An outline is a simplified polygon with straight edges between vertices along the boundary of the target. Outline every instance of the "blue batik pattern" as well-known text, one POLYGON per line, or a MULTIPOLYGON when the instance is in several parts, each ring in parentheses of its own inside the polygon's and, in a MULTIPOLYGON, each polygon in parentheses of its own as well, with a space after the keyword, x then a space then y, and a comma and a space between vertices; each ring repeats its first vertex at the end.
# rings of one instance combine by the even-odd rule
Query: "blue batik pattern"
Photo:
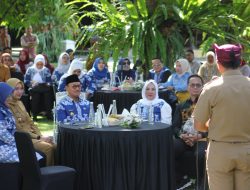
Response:
MULTIPOLYGON (((34 75, 39 71, 34 70, 36 69, 32 67, 29 67, 25 74, 24 79, 24 83, 28 86, 30 87, 31 85, 31 80, 32 82, 34 75)), ((51 74, 48 68, 45 68, 40 71, 39 72, 40 75, 44 83, 46 83, 51 84, 52 80, 51 82, 51 74)))
POLYGON ((107 72, 106 76, 101 78, 99 77, 98 79, 97 75, 96 77, 93 71, 91 70, 90 70, 87 75, 95 82, 96 88, 100 90, 103 86, 106 82, 107 83, 109 84, 110 80, 110 74, 111 73, 107 72))
MULTIPOLYGON (((140 114, 140 117, 144 120, 148 120, 149 115, 149 111, 150 107, 151 106, 142 104, 139 102, 136 103, 136 109, 139 116, 140 114)), ((161 117, 162 119, 161 112, 161 108, 163 107, 164 103, 165 102, 159 102, 159 103, 152 105, 153 109, 154 122, 161 122, 161 117)))
POLYGON ((15 120, 10 110, 9 109, 5 109, 1 107, 0 108, 0 163, 9 163, 18 162, 19 160, 14 137, 15 127, 15 120))
POLYGON ((68 96, 66 96, 58 103, 56 108, 57 122, 64 123, 73 123, 85 121, 88 121, 89 118, 90 104, 88 100, 85 100, 81 98, 77 102, 68 96))
MULTIPOLYGON (((83 92, 87 92, 91 94, 93 94, 96 90, 96 85, 94 81, 95 80, 92 80, 90 76, 86 74, 83 74, 79 79, 82 86, 81 91, 83 92)), ((66 91, 65 87, 66 85, 66 77, 70 75, 66 74, 65 74, 61 77, 58 87, 58 91, 63 92, 61 91, 66 91)))
POLYGON ((51 78, 53 82, 54 83, 58 85, 61 78, 65 73, 61 72, 56 69, 55 70, 52 75, 51 78))

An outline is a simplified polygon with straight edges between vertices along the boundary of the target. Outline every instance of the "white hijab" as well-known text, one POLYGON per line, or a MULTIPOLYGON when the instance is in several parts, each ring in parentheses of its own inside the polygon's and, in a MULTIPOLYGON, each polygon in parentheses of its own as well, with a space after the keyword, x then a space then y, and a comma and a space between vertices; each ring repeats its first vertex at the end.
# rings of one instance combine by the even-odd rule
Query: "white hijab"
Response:
POLYGON ((81 75, 77 78, 81 78, 81 77, 84 73, 82 71, 83 67, 83 63, 78 59, 74 59, 71 63, 69 68, 67 72, 68 75, 72 75, 74 71, 80 69, 81 71, 81 75))
POLYGON ((68 70, 70 66, 70 58, 68 53, 64 52, 60 54, 58 61, 58 65, 56 69, 58 71, 61 73, 67 73, 68 70), (62 64, 62 58, 65 54, 68 58, 68 60, 67 64, 62 64))
POLYGON ((34 60, 34 64, 32 66, 36 72, 33 77, 32 80, 38 82, 38 83, 42 83, 45 81, 43 81, 41 76, 40 71, 44 70, 46 68, 45 65, 45 59, 43 55, 42 54, 38 54, 38 56, 37 54, 34 60), (42 62, 43 63, 43 67, 41 69, 37 68, 37 65, 35 65, 39 62, 42 62))
POLYGON ((208 51, 206 54, 206 63, 207 65, 211 65, 216 64, 215 59, 216 61, 215 53, 211 51, 208 51), (213 56, 214 60, 214 62, 212 64, 208 62, 208 58, 209 56, 213 56))
POLYGON ((146 81, 142 89, 142 100, 141 98, 140 103, 141 103, 145 105, 152 105, 158 102, 159 102, 160 98, 159 100, 158 91, 158 87, 157 83, 153 80, 152 79, 147 81, 146 81), (155 92, 156 94, 154 99, 152 100, 148 100, 146 96, 146 90, 147 86, 151 83, 155 86, 155 92))
POLYGON ((32 66, 35 70, 39 72, 40 71, 42 71, 45 67, 45 59, 43 55, 42 54, 38 54, 38 56, 37 54, 34 60, 34 64, 32 66), (38 62, 42 62, 43 63, 43 67, 40 69, 38 69, 36 65, 38 62))
POLYGON ((178 61, 181 65, 182 70, 182 74, 177 74, 181 76, 186 73, 186 72, 191 73, 191 70, 188 60, 183 58, 181 58, 177 60, 174 64, 174 68, 176 68, 176 64, 178 61))

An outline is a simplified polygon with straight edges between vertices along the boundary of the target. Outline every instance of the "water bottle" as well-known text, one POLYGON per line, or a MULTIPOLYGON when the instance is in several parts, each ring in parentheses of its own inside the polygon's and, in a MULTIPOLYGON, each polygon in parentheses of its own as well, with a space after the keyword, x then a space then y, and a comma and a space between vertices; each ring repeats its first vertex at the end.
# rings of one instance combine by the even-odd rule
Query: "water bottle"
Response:
POLYGON ((99 113, 95 112, 95 122, 94 124, 97 128, 98 126, 98 114, 99 113))
POLYGON ((95 115, 93 102, 90 102, 90 106, 89 119, 89 124, 91 125, 95 125, 95 115))
POLYGON ((102 115, 101 110, 98 109, 97 112, 97 126, 98 128, 102 128, 102 115))
POLYGON ((149 124, 154 124, 154 120, 153 107, 151 104, 149 107, 148 116, 148 120, 149 124))
POLYGON ((117 111, 116 100, 113 100, 112 114, 117 115, 117 111))

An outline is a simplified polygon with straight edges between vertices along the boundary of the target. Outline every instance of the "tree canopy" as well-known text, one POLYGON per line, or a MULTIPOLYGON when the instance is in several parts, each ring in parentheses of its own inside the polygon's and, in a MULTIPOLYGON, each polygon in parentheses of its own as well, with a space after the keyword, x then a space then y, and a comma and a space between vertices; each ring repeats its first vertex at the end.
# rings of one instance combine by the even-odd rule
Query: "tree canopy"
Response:
MULTIPOLYGON (((102 0, 98 1, 84 0, 69 0, 67 4, 65 0, 1 0, 0 13, 0 25, 4 24, 12 28, 19 29, 26 26, 31 25, 42 32, 43 28, 40 26, 48 26, 58 33, 77 35, 79 45, 86 45, 93 37, 98 39, 98 53, 104 55, 107 59, 111 54, 115 61, 121 56, 127 56, 130 49, 132 48, 133 60, 140 59, 147 63, 152 57, 160 56, 164 61, 168 65, 172 64, 175 59, 182 55, 184 47, 191 47, 199 45, 206 52, 214 42, 220 43, 240 43, 244 45, 245 50, 249 51, 250 25, 250 0, 148 0, 138 0, 134 1, 122 0, 102 0), (92 20, 92 24, 87 26, 82 21, 87 18, 92 20), (82 30, 78 33, 79 26, 82 30)), ((59 39, 58 34, 53 37, 59 39)))
POLYGON ((97 2, 93 2, 86 0, 76 0, 67 4, 72 5, 81 4, 80 8, 75 11, 79 14, 79 24, 82 19, 87 17, 93 19, 93 24, 89 26, 82 26, 82 32, 79 40, 79 44, 88 42, 93 36, 99 36, 98 46, 100 54, 101 51, 107 59, 111 54, 115 61, 120 56, 127 56, 130 49, 132 48, 134 63, 136 59, 140 59, 148 64, 153 57, 160 56, 168 66, 178 57, 181 56, 185 47, 191 47, 197 45, 197 36, 200 35, 201 42, 201 46, 204 50, 208 50, 214 42, 221 43, 241 43, 247 48, 249 43, 243 34, 249 26, 250 12, 250 7, 249 0, 242 0, 226 1, 212 0, 208 1, 204 0, 139 0, 135 1, 115 0, 101 0, 97 2), (86 11, 86 7, 94 7, 93 11, 86 11))

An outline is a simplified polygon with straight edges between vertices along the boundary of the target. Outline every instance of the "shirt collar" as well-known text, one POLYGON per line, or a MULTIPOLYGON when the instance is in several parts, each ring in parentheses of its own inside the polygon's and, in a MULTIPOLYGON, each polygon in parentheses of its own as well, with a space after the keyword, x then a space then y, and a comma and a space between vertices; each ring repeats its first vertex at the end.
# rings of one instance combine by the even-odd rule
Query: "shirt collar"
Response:
POLYGON ((242 75, 239 69, 231 69, 226 71, 221 75, 224 76, 237 75, 242 75))
POLYGON ((72 102, 80 102, 81 101, 81 97, 79 97, 79 101, 75 101, 68 95, 67 94, 67 99, 72 102))

